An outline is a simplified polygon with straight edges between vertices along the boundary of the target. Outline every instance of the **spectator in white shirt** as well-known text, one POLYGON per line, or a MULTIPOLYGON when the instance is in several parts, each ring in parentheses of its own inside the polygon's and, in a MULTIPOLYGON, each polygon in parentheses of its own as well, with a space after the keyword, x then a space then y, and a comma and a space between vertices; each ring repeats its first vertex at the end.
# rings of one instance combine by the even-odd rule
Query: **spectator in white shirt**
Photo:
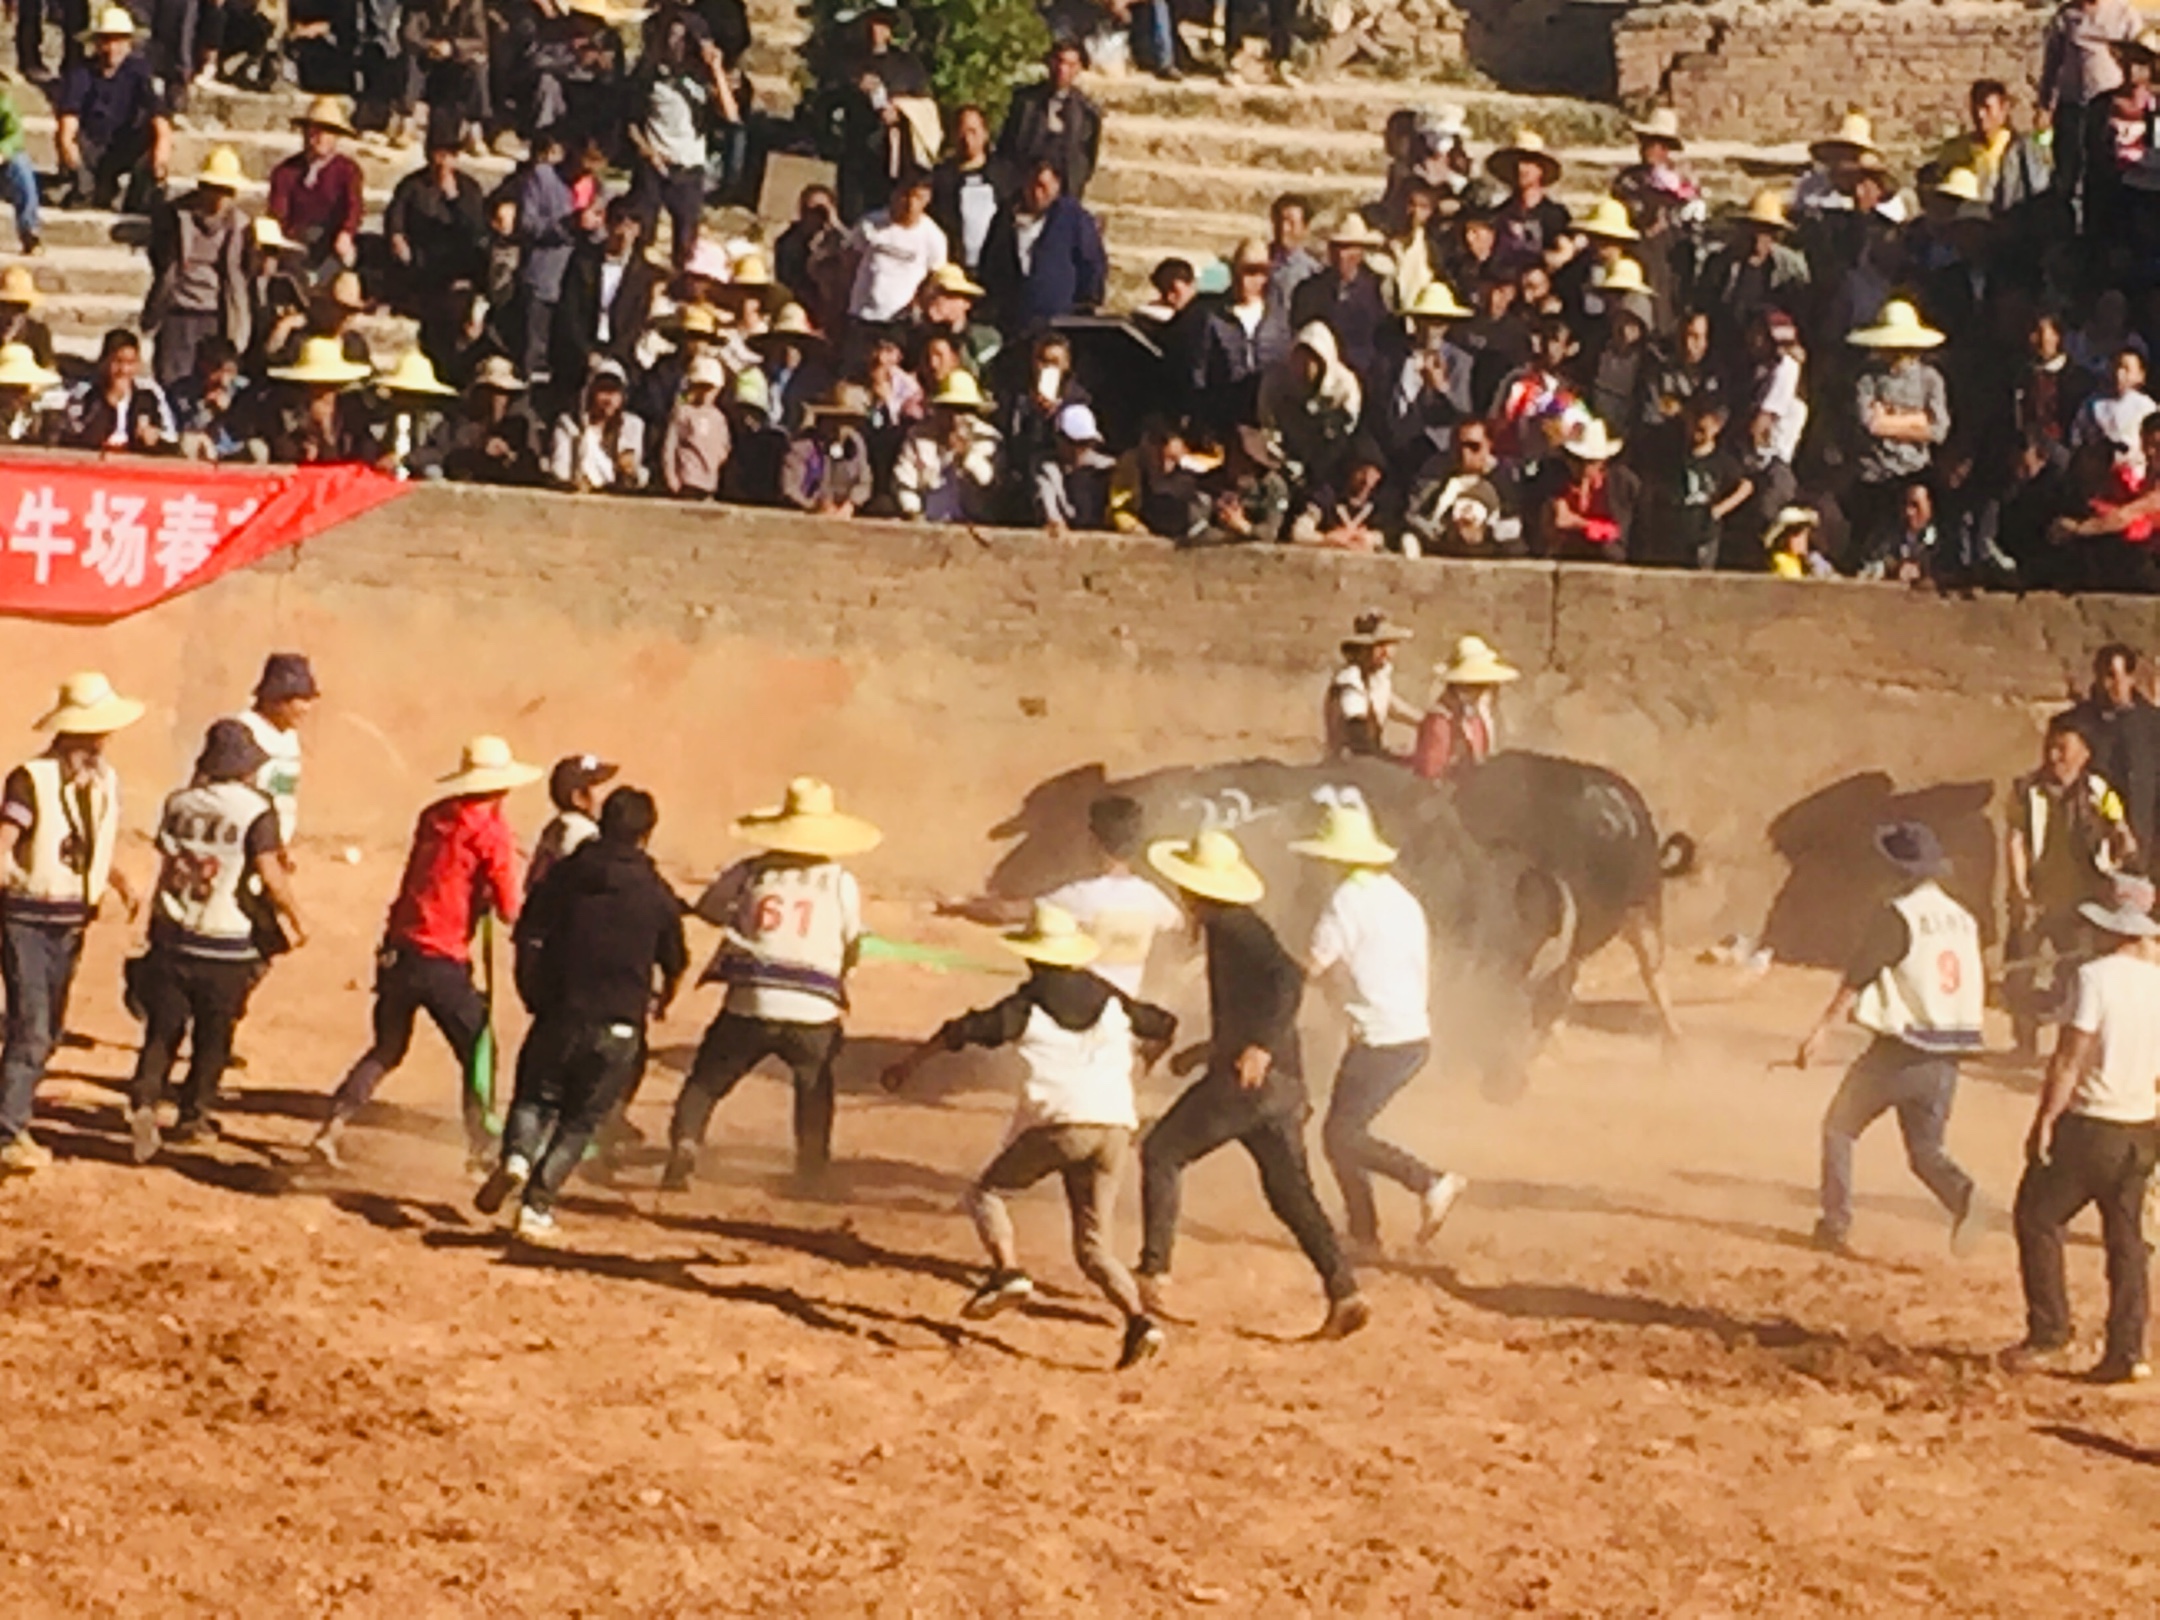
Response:
POLYGON ((2072 1020, 2061 1032, 2027 1144, 2027 1164, 2016 1196, 2014 1218, 2028 1322, 2025 1340, 2011 1355, 2016 1364, 2037 1364, 2070 1346, 2072 1332, 2064 1262, 2064 1230, 2089 1203, 2099 1208, 2109 1290, 2105 1351, 2092 1376, 2096 1382, 2124 1384, 2150 1376, 2144 1357, 2149 1260, 2142 1224, 2145 1193, 2160 1146, 2160 977, 2152 885, 2143 879, 2117 878, 2109 902, 2086 901, 2079 913, 2100 935, 2104 953, 2079 970, 2072 1020))
POLYGON ((1325 1152, 1342 1193, 1350 1244, 1370 1255, 1380 1248, 1373 1180, 1377 1174, 1398 1183, 1419 1197, 1423 1216, 1418 1242, 1429 1243, 1468 1184, 1461 1175, 1436 1171, 1408 1151, 1377 1138, 1370 1128, 1379 1115, 1423 1069, 1430 1055, 1428 923, 1419 901, 1388 870, 1398 852, 1379 838, 1367 807, 1345 802, 1327 807, 1318 836, 1292 844, 1294 852, 1335 867, 1340 879, 1316 921, 1306 955, 1306 971, 1315 983, 1337 969, 1352 1037, 1338 1072, 1323 1131, 1325 1152))
POLYGON ((1070 914, 1103 949, 1093 970, 1129 996, 1138 997, 1157 937, 1183 929, 1184 912, 1162 889, 1134 869, 1144 847, 1142 811, 1128 796, 1109 796, 1096 800, 1089 808, 1087 824, 1102 868, 1096 875, 1064 884, 1043 896, 1043 901, 1070 914))
POLYGON ((2089 397, 2073 419, 2070 436, 2073 448, 2102 439, 2116 447, 2116 465, 2135 485, 2144 482, 2145 466, 2141 440, 2144 421, 2156 408, 2156 402, 2142 390, 2148 372, 2142 352, 2126 344, 2113 355, 2110 387, 2089 397))
POLYGON ((947 235, 928 215, 932 184, 927 174, 911 173, 896 183, 889 208, 868 213, 856 227, 852 247, 856 265, 848 303, 848 314, 853 321, 881 324, 898 321, 906 315, 926 278, 950 257, 947 235))
POLYGON ((549 465, 550 478, 558 488, 577 491, 626 491, 644 488, 647 478, 644 456, 644 425, 642 419, 626 410, 627 382, 622 366, 605 358, 595 365, 578 410, 559 417, 553 432, 549 465))

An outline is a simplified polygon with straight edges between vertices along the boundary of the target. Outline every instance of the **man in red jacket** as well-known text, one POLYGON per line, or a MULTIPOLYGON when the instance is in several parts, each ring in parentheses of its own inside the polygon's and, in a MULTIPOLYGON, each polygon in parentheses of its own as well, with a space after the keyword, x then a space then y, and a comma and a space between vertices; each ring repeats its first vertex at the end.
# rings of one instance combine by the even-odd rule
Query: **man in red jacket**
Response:
MULTIPOLYGON (((311 1147, 318 1159, 337 1166, 343 1127, 407 1055, 417 1014, 426 1010, 468 1074, 487 1022, 487 1005, 471 979, 470 944, 479 916, 486 912, 514 924, 520 894, 513 838, 501 807, 509 791, 539 780, 541 770, 518 762, 503 739, 482 735, 467 744, 459 771, 441 780, 446 793, 421 812, 398 895, 391 908, 378 961, 371 1049, 350 1069, 331 1101, 329 1115, 311 1147)), ((469 1085, 463 1095, 467 1140, 474 1153, 493 1156, 478 1095, 469 1085)))

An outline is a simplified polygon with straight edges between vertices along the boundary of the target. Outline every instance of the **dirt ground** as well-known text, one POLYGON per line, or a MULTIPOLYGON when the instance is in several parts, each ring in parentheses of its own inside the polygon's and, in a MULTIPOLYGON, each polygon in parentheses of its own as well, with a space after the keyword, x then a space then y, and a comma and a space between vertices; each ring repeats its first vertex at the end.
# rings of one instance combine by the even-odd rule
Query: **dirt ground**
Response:
MULTIPOLYGON (((1340 1346, 1300 1342, 1321 1314, 1318 1286, 1260 1206, 1250 1166, 1228 1153, 1192 1173, 1176 1279, 1198 1324, 1138 1374, 1113 1376, 1114 1324, 1073 1270, 1048 1188, 1020 1205, 1021 1236, 1047 1292, 1036 1310, 975 1327, 956 1314, 980 1258, 955 1198, 1001 1136, 1009 1103, 993 1065, 932 1070, 922 1096, 888 1101, 868 1081, 883 1055, 1002 981, 882 965, 864 969, 839 1132, 840 1190, 816 1202, 786 1194, 786 1092, 760 1077, 718 1116, 720 1175, 687 1195, 662 1200, 653 1167, 568 1200, 558 1248, 514 1252, 470 1209, 447 1056, 427 1033, 356 1137, 347 1173, 294 1174, 315 1110, 365 1038, 369 946, 395 871, 387 851, 349 867, 314 851, 301 874, 319 937, 259 992, 225 1144, 127 1166, 116 1091, 135 1035, 115 995, 125 926, 99 928, 72 1022, 102 1044, 62 1054, 40 1110, 57 1169, 0 1191, 0 1614, 482 1616, 1593 1615, 2148 1615, 2160 1611, 2160 1394, 1998 1373, 1990 1358, 2022 1328, 2008 1233, 1959 1264, 1887 1121, 1863 1144, 1858 1261, 1810 1251, 1817 1120, 1838 1070, 1772 1070, 1829 990, 1824 975, 1681 964, 1673 976, 1690 1038, 1668 1062, 1617 959, 1595 964, 1583 1013, 1541 1060, 1528 1096, 1505 1109, 1441 1074, 1422 1079, 1386 1123, 1474 1184, 1434 1251, 1372 1272, 1373 1328, 1340 1346)), ((2006 1201, 2030 1104, 2030 1077, 1984 1062, 1968 1074, 1952 1147, 2006 1201)), ((678 1007, 634 1119, 656 1137, 713 992, 678 1007)), ((2100 1316, 2098 1245, 2081 1235, 2072 1280, 2086 1322, 2100 1316)), ((970 937, 885 905, 873 923, 911 937, 970 937)), ((1383 1217, 1406 1236, 1412 1211, 1391 1191, 1383 1217)), ((1137 1243, 1132 1189, 1120 1245, 1137 1243)))

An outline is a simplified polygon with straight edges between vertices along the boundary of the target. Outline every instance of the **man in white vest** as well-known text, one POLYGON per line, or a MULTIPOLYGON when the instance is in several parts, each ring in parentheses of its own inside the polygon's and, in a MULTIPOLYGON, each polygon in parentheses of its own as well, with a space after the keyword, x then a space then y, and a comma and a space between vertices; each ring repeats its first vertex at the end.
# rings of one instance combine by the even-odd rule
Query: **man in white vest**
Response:
POLYGON ((967 1201, 993 1269, 962 1310, 969 1319, 986 1319, 1033 1296, 1033 1282, 1020 1267, 1006 1198, 1054 1174, 1061 1177, 1069 1210, 1074 1258, 1080 1269, 1121 1314, 1125 1330, 1117 1367, 1124 1371, 1156 1353, 1165 1341, 1161 1328, 1148 1317, 1132 1274, 1115 1259, 1108 1239, 1121 1175, 1138 1122, 1133 1082, 1136 1055, 1152 1065, 1175 1037, 1176 1018, 1159 1007, 1140 1002, 1093 970, 1102 950, 1069 913, 1047 902, 1036 903, 1028 926, 1004 937, 1008 948, 1032 965, 1028 982, 1002 1001, 947 1022, 930 1040, 887 1070, 882 1083, 896 1092, 933 1056, 970 1046, 1014 1046, 1026 1068, 1020 1101, 1003 1147, 977 1179, 967 1201))
POLYGON ((283 855, 282 862, 289 871, 297 826, 298 795, 302 770, 301 723, 321 695, 307 657, 297 653, 273 653, 267 658, 250 707, 231 717, 248 731, 264 753, 264 762, 253 781, 277 811, 283 855))
POLYGON ((1918 823, 1895 823, 1876 829, 1876 846, 1901 876, 1900 889, 1874 917, 1845 979, 1795 1057, 1798 1067, 1807 1068, 1830 1029, 1849 1018, 1873 1035, 1872 1043, 1848 1071, 1826 1112, 1822 1129, 1822 1213, 1813 1237, 1818 1247, 1846 1254, 1852 1219, 1852 1163, 1855 1140, 1884 1112, 1896 1110, 1911 1169, 1952 1215, 1952 1251, 1964 1254, 1983 1232, 1983 1207, 1972 1179, 1950 1157, 1944 1143, 1956 1092, 1960 1056, 1981 1048, 1986 983, 1976 918, 1940 886, 1951 867, 1933 831, 1918 823))
POLYGON ((280 818, 269 796, 255 785, 270 758, 243 722, 229 717, 211 726, 191 785, 166 799, 157 839, 162 865, 149 930, 149 949, 136 982, 145 1013, 146 1032, 130 1085, 128 1120, 135 1162, 148 1163, 166 1141, 182 1143, 217 1134, 209 1111, 263 959, 259 939, 273 909, 282 944, 300 945, 305 936, 284 862, 280 818), (173 1129, 161 1136, 156 1112, 184 1035, 192 1050, 173 1129))
POLYGON ((33 1172, 49 1164, 51 1155, 28 1134, 35 1093, 56 1043, 87 926, 97 913, 109 886, 134 915, 135 893, 113 864, 120 822, 120 780, 102 755, 106 738, 141 718, 145 704, 118 695, 102 672, 82 672, 66 678, 54 707, 35 724, 54 739, 45 753, 13 770, 0 788, 0 968, 7 994, 5 1042, 0 1048, 0 1175, 33 1172))
POLYGON ((1412 637, 1410 631, 1388 621, 1384 613, 1369 610, 1356 616, 1351 634, 1340 643, 1344 662, 1330 680, 1323 709, 1325 747, 1327 759, 1387 755, 1386 728, 1391 721, 1417 725, 1422 712, 1394 696, 1393 657, 1396 646, 1412 637))
POLYGON ((790 782, 783 805, 746 816, 734 823, 737 836, 763 847, 763 853, 729 867, 712 883, 693 909, 698 917, 723 929, 722 945, 700 981, 727 985, 723 1009, 706 1032, 673 1113, 663 1191, 684 1191, 695 1174, 697 1158, 713 1109, 759 1062, 773 1056, 786 1064, 792 1075, 797 1176, 814 1179, 829 1167, 834 1110, 833 1064, 840 1046, 847 985, 863 936, 860 888, 840 860, 875 848, 883 834, 866 820, 839 812, 831 786, 804 776, 790 782))

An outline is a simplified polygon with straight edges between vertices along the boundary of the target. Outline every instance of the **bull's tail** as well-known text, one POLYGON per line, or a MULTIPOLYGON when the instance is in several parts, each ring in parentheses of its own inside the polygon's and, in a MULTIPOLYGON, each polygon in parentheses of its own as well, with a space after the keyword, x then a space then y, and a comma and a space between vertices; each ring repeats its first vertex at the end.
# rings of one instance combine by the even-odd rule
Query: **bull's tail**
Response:
POLYGON ((1661 877, 1668 880, 1687 876, 1695 870, 1698 854, 1698 844, 1689 834, 1674 831, 1659 845, 1659 868, 1661 877))

